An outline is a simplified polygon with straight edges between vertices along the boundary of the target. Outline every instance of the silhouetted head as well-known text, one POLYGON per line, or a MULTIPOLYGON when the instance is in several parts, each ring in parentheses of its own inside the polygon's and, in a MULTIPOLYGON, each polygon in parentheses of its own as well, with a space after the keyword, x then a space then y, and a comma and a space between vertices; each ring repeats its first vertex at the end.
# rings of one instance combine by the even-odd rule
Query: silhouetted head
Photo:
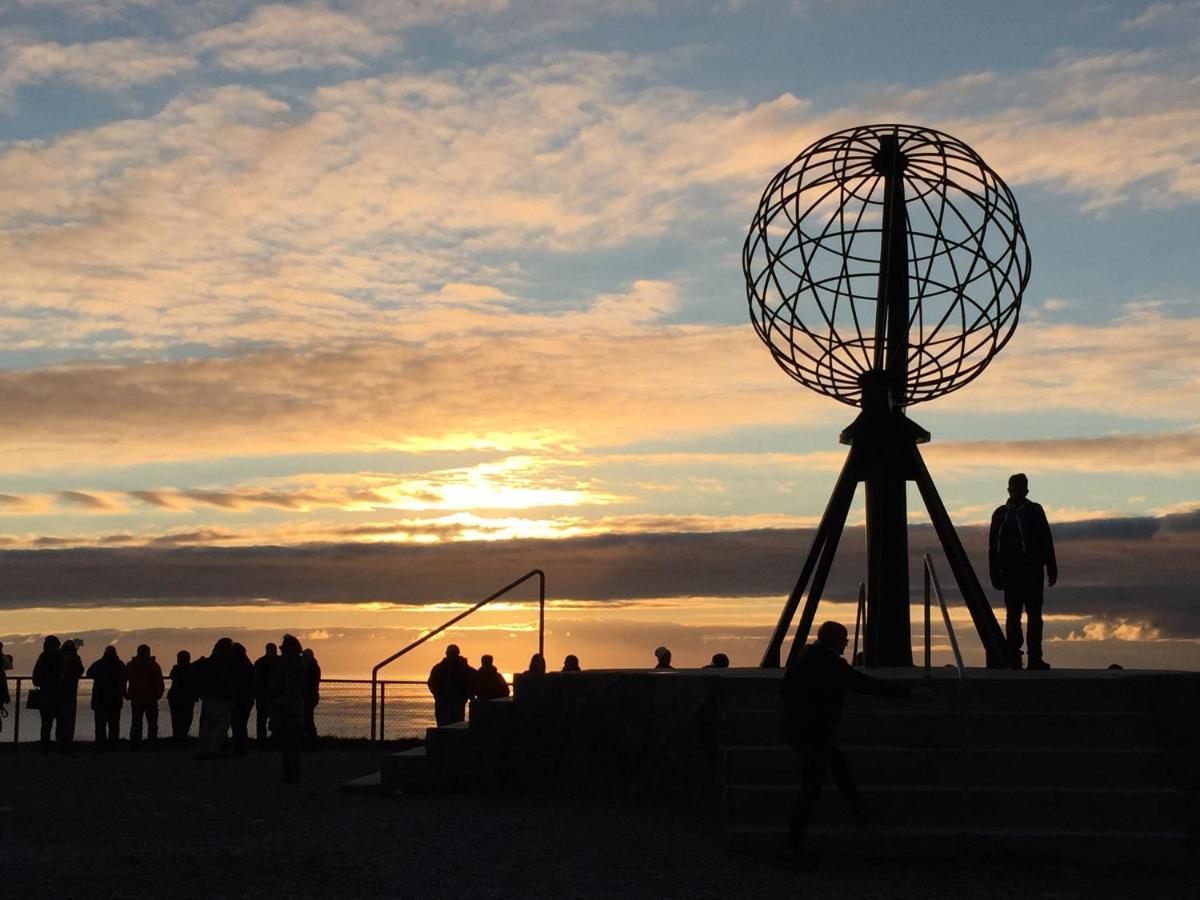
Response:
POLYGON ((562 671, 568 672, 574 672, 581 671, 579 660, 577 656, 573 654, 570 654, 565 657, 562 671))
POLYGON ((315 656, 314 651, 310 648, 305 648, 303 651, 303 655, 310 660, 315 660, 315 656))
POLYGON ((270 657, 271 656, 276 656, 278 652, 277 645, 269 641, 265 646, 265 654, 270 657))
POLYGON ((69 640, 64 641, 61 647, 61 653, 66 656, 78 656, 78 650, 77 646, 73 640, 67 639, 69 640))
POLYGON ((1122 670, 1125 668, 1121 664, 1117 663, 1111 663, 1106 669, 1116 671, 1122 670))
POLYGON ((54 635, 48 635, 44 638, 43 645, 43 651, 59 651, 61 644, 60 639, 54 635))
POLYGON ((1011 475, 1008 481, 1008 492, 1011 499, 1019 500, 1024 498, 1029 494, 1028 485, 1028 478, 1023 472, 1011 475))
POLYGON ((117 658, 117 647, 110 645, 106 646, 102 654, 103 658, 112 660, 117 658))
POLYGON ((545 660, 542 654, 536 653, 531 656, 528 672, 535 674, 545 674, 547 669, 545 660))
POLYGON ((149 658, 151 654, 150 646, 146 644, 137 645, 136 652, 136 658, 149 658))
POLYGON ((189 664, 191 660, 190 652, 186 650, 177 651, 177 663, 181 665, 189 664))
POLYGON ((232 650, 233 640, 227 637, 223 637, 216 642, 213 649, 213 655, 217 656, 229 654, 232 650))
POLYGON ((290 634, 285 634, 281 640, 280 645, 281 654, 285 656, 297 656, 301 654, 302 650, 300 642, 296 637, 290 634))
POLYGON ((233 642, 231 650, 233 656, 238 659, 248 658, 245 646, 239 642, 233 642))
POLYGON ((453 659, 460 656, 460 648, 455 644, 451 644, 446 647, 445 654, 446 658, 453 659))
POLYGON ((654 654, 657 660, 657 667, 662 668, 670 667, 672 659, 671 651, 666 646, 660 646, 655 649, 654 654))
POLYGON ((494 657, 489 654, 485 654, 481 656, 481 665, 484 667, 492 667, 494 662, 494 657))
POLYGON ((817 642, 840 656, 848 644, 848 632, 845 626, 840 623, 832 621, 827 621, 820 626, 817 633, 817 642))
POLYGON ((711 662, 711 666, 715 668, 728 668, 730 664, 728 656, 723 653, 717 653, 713 655, 711 662))

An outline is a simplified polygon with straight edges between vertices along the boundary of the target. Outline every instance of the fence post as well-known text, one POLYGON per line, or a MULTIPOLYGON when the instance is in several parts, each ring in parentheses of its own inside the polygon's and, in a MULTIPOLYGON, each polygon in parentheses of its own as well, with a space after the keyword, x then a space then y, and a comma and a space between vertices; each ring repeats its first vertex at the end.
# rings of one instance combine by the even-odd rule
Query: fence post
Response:
POLYGON ((23 679, 19 675, 16 679, 16 685, 13 734, 13 743, 16 744, 19 740, 21 715, 21 689, 23 679))
POLYGON ((386 692, 386 682, 380 682, 380 689, 379 712, 379 739, 381 742, 385 740, 385 734, 386 692))

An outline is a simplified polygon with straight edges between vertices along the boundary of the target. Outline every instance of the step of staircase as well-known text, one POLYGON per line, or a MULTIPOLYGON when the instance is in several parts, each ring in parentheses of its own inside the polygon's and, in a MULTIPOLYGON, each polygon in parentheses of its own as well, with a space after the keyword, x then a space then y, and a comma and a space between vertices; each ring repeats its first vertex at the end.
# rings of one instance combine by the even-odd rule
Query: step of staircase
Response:
MULTIPOLYGON (((1112 749, 1130 749, 1155 746, 1159 739, 1152 716, 1146 713, 1093 711, 1074 712, 1014 711, 1010 712, 974 711, 957 714, 904 707, 904 701, 894 701, 891 708, 847 710, 838 728, 838 741, 850 745, 881 745, 901 747, 969 747, 1003 748, 1101 746, 1112 749)), ((733 709, 727 709, 721 717, 720 736, 723 746, 755 746, 781 744, 779 709, 733 709)))
MULTIPOLYGON (((991 748, 927 748, 842 745, 855 777, 864 782, 882 783, 888 780, 909 784, 959 784, 965 776, 978 787, 1049 787, 1085 789, 1182 788, 1187 775, 1185 762, 1164 751, 1145 749, 1101 749, 1025 748, 1020 751, 991 748)), ((798 786, 800 777, 799 758, 789 747, 779 746, 727 747, 724 752, 723 772, 726 785, 798 786)))
MULTIPOLYGON (((1185 820, 1186 793, 1169 789, 1092 789, 955 787, 863 784, 858 788, 867 806, 876 811, 879 824, 897 828, 953 828, 973 832, 991 829, 1020 831, 1036 830, 1052 817, 1054 828, 1083 831, 1158 831, 1185 820)), ((724 794, 724 811, 728 828, 785 828, 799 793, 798 788, 774 786, 726 786, 724 794)), ((834 787, 826 786, 814 814, 813 825, 852 826, 854 821, 847 806, 834 787)))
MULTIPOLYGON (((962 859, 1031 862, 1052 859, 1069 859, 1077 863, 1104 866, 1131 865, 1162 867, 1189 867, 1197 864, 1197 839, 1179 831, 1097 831, 1086 829, 974 829, 970 834, 956 828, 923 828, 875 826, 863 827, 816 825, 807 834, 805 849, 818 857, 847 858, 962 859)), ((727 834, 732 845, 760 856, 775 855, 786 841, 785 829, 777 827, 735 827, 727 834)))

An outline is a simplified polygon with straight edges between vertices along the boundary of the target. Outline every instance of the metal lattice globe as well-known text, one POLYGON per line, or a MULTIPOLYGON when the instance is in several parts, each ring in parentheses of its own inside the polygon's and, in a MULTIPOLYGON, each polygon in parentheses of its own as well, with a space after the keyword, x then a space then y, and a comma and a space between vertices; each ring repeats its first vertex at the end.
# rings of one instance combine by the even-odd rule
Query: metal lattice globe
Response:
POLYGON ((959 388, 978 376, 1013 334, 1030 269, 1030 258, 1013 193, 967 144, 930 128, 888 124, 850 128, 818 140, 775 176, 764 192, 744 246, 743 263, 752 323, 782 369, 809 388, 851 405, 862 405, 861 375, 878 367, 874 324, 879 301, 881 245, 885 180, 874 161, 883 140, 893 135, 902 153, 905 221, 907 225, 909 318, 904 406, 929 400, 959 388))

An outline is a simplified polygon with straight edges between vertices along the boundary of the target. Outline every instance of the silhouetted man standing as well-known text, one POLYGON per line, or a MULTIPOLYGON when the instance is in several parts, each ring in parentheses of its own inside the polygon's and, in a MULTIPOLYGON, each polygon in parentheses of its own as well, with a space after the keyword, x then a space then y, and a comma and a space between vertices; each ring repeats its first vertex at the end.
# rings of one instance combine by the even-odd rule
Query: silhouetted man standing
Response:
POLYGON ((446 647, 444 659, 432 667, 427 684, 435 702, 435 719, 438 727, 464 721, 466 704, 471 694, 475 671, 461 655, 459 647, 453 643, 446 647))
POLYGON ((183 650, 177 652, 177 661, 169 673, 171 685, 167 692, 167 696, 172 726, 172 740, 175 745, 182 746, 186 743, 194 717, 194 710, 197 699, 194 674, 189 651, 183 650))
POLYGON ((150 749, 157 749, 158 723, 158 700, 163 696, 165 688, 162 670, 147 644, 137 646, 136 655, 124 666, 125 696, 131 705, 130 746, 136 750, 142 741, 144 720, 150 749))
POLYGON ((866 814, 844 755, 834 743, 834 732, 841 717, 845 692, 853 692, 881 696, 908 697, 908 687, 888 683, 855 670, 842 656, 848 642, 848 630, 838 622, 827 622, 819 627, 816 641, 805 647, 787 669, 780 688, 784 703, 781 729, 785 740, 801 756, 801 794, 792 815, 789 828, 788 850, 794 857, 802 853, 804 837, 821 793, 826 768, 830 770, 834 781, 859 820, 866 814))
POLYGON ((101 657, 88 668, 87 675, 92 681, 91 707, 94 713, 95 727, 95 747, 97 751, 116 750, 119 744, 119 724, 124 700, 125 664, 120 659, 115 646, 110 645, 105 647, 101 657))
POLYGON ((255 689, 256 695, 256 740, 261 746, 268 741, 268 723, 269 713, 267 701, 267 690, 272 678, 274 670, 279 661, 276 643, 266 643, 264 655, 254 662, 255 689))
POLYGON ((1028 500, 1028 478, 1019 472, 1011 476, 1008 483, 1009 500, 992 514, 989 541, 989 560, 990 578, 994 588, 1003 591, 1006 610, 1006 636, 1012 668, 1021 668, 1021 651, 1022 643, 1021 616, 1024 609, 1028 625, 1028 670, 1043 670, 1051 668, 1042 658, 1043 621, 1042 616, 1044 583, 1054 586, 1057 580, 1057 566, 1052 536, 1044 510, 1039 504, 1028 500))

